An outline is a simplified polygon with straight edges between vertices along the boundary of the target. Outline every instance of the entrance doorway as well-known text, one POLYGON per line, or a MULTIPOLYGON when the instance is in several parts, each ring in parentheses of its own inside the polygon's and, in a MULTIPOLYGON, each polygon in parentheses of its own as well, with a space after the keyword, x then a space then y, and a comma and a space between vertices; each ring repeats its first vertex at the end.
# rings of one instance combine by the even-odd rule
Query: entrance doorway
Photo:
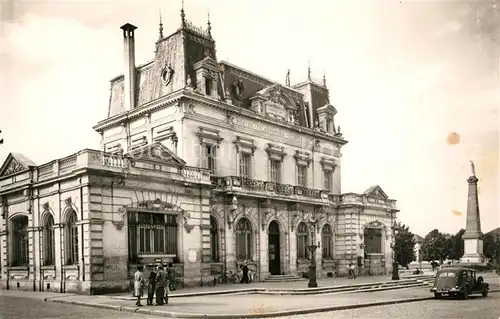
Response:
POLYGON ((268 228, 268 247, 269 267, 269 271, 271 275, 281 275, 280 266, 280 232, 279 225, 276 221, 272 221, 268 228))

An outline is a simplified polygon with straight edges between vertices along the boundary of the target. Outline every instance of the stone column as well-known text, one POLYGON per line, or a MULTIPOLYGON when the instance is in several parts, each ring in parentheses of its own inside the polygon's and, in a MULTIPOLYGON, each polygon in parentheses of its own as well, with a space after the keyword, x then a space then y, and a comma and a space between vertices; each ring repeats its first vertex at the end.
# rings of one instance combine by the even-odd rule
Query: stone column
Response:
POLYGON ((468 185, 468 199, 467 206, 466 229, 462 237, 464 241, 464 254, 460 261, 463 263, 482 263, 484 262, 482 234, 481 229, 477 187, 478 179, 475 174, 467 179, 468 185))

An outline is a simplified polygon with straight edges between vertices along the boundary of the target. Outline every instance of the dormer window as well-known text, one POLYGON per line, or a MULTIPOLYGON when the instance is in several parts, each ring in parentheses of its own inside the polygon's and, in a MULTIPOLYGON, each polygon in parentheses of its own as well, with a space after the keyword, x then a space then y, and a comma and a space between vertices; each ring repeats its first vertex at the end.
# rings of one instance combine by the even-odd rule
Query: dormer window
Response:
POLYGON ((329 133, 334 133, 333 130, 334 129, 333 126, 333 119, 328 117, 326 120, 326 131, 329 133))
POLYGON ((207 77, 205 79, 205 94, 207 95, 211 95, 212 88, 213 84, 213 80, 211 78, 207 77))

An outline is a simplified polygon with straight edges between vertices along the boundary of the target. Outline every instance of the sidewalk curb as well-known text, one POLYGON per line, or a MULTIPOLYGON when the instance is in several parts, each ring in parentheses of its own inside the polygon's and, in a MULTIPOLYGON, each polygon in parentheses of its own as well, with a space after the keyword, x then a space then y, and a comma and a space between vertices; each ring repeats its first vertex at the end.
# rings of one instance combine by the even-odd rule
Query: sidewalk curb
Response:
POLYGON ((205 314, 172 312, 152 309, 111 305, 69 300, 48 299, 47 302, 70 304, 104 309, 142 314, 174 318, 209 318, 218 319, 257 318, 263 318, 288 316, 317 313, 371 307, 403 303, 424 301, 434 299, 433 297, 414 297, 416 298, 400 299, 374 302, 368 303, 333 306, 303 309, 287 310, 270 312, 239 314, 205 314))
MULTIPOLYGON (((372 302, 357 304, 353 304, 334 306, 330 306, 314 308, 287 310, 271 312, 240 314, 204 314, 172 312, 147 308, 143 308, 102 304, 71 300, 45 298, 45 302, 50 302, 77 305, 111 310, 135 313, 174 318, 202 318, 223 319, 264 318, 288 316, 327 312, 379 306, 434 300, 434 297, 414 297, 412 298, 400 299, 372 302)), ((488 291, 492 293, 500 292, 500 288, 488 291)))

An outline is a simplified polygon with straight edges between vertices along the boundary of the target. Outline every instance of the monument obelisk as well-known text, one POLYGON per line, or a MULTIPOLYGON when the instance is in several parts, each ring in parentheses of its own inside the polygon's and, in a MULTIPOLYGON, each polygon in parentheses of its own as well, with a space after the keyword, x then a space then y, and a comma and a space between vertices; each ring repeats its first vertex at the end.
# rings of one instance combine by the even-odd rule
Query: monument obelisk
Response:
POLYGON ((464 254, 460 260, 460 263, 473 264, 480 264, 484 262, 483 245, 483 241, 482 239, 483 235, 481 231, 477 184, 479 180, 476 176, 475 167, 474 163, 471 161, 472 175, 467 179, 468 185, 468 199, 467 206, 466 225, 465 232, 462 237, 464 241, 464 254))

